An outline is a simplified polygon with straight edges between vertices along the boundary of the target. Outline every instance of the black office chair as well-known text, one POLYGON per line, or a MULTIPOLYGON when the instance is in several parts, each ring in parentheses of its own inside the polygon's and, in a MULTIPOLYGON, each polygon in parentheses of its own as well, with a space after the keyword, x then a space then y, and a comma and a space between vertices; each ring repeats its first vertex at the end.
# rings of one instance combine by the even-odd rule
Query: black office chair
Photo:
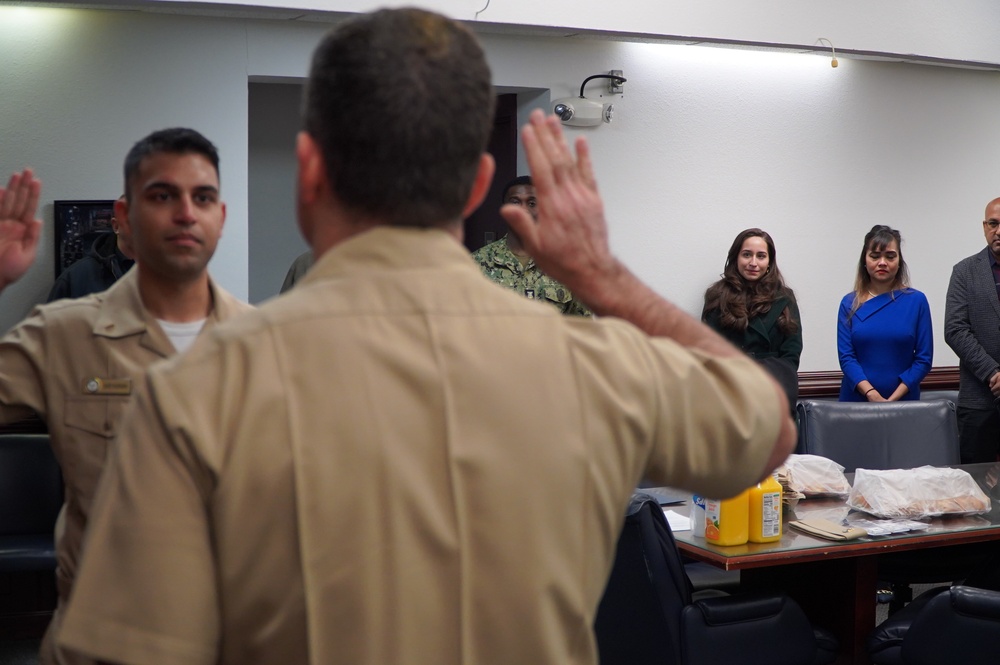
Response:
POLYGON ((797 453, 819 455, 835 461, 845 467, 845 472, 852 472, 859 468, 882 470, 886 469, 913 468, 924 465, 945 466, 960 464, 960 453, 956 409, 952 402, 945 400, 914 401, 885 403, 861 403, 820 400, 801 400, 796 407, 800 426, 797 453))
POLYGON ((0 532, 0 573, 35 571, 54 571, 56 562, 53 539, 53 531, 57 516, 63 502, 63 489, 60 470, 52 451, 47 434, 0 434, 0 532))
POLYGON ((923 594, 877 627, 870 637, 868 644, 871 661, 877 665, 993 665, 1000 657, 1000 592, 965 586, 933 589, 923 594))
POLYGON ((638 493, 632 498, 618 543, 614 566, 595 621, 595 631, 602 665, 716 665, 720 663, 739 663, 743 665, 807 665, 829 663, 835 659, 838 648, 836 641, 827 631, 813 628, 799 606, 785 595, 777 594, 713 597, 695 601, 675 541, 660 507, 652 497, 638 493))

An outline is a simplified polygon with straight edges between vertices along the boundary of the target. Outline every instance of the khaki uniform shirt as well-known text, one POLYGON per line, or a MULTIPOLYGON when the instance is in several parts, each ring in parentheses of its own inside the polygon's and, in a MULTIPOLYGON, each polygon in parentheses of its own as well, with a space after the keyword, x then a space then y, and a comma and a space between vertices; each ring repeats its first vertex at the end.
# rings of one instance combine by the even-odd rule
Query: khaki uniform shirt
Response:
POLYGON ((314 261, 311 250, 298 256, 289 267, 279 293, 283 293, 291 289, 295 284, 301 280, 312 266, 314 261))
MULTIPOLYGON (((108 290, 79 299, 63 300, 39 307, 0 340, 0 422, 12 422, 23 416, 25 408, 33 410, 47 423, 51 444, 61 468, 65 489, 65 502, 56 536, 57 564, 57 585, 61 605, 66 601, 77 567, 85 527, 108 447, 141 376, 152 363, 174 354, 174 348, 162 329, 142 306, 136 270, 131 270, 108 290)), ((212 283, 213 310, 205 329, 251 308, 212 283)))
POLYGON ((488 278, 528 298, 548 302, 564 314, 590 316, 591 312, 581 303, 575 299, 569 289, 539 270, 531 257, 524 266, 517 256, 507 246, 507 236, 485 246, 473 253, 473 257, 488 278))
POLYGON ((326 253, 294 290, 208 335, 191 353, 153 369, 128 415, 102 483, 83 564, 60 639, 63 644, 118 663, 381 664, 597 663, 592 623, 610 570, 628 499, 646 468, 651 479, 715 496, 729 496, 757 481, 776 439, 782 414, 768 378, 745 356, 721 359, 687 351, 668 339, 651 339, 621 320, 567 317, 488 282, 455 239, 440 230, 380 228, 358 235, 326 253))

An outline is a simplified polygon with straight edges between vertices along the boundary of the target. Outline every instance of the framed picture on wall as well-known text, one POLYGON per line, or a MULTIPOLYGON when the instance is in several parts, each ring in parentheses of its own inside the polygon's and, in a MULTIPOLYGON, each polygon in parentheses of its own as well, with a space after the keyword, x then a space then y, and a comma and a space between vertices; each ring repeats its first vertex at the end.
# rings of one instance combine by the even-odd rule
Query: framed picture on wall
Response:
POLYGON ((111 221, 113 214, 114 199, 106 200, 54 200, 55 238, 55 273, 56 277, 72 264, 83 257, 99 234, 112 232, 111 221))

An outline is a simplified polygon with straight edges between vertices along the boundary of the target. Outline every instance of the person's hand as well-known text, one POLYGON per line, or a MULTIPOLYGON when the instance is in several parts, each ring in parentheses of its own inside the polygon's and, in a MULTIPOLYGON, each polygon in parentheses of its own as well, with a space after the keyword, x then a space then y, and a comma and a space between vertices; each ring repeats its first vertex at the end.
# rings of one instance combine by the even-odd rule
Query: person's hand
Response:
POLYGON ((36 216, 41 187, 41 182, 35 178, 31 169, 26 169, 21 173, 15 173, 11 176, 6 189, 0 187, 0 290, 19 279, 28 269, 35 259, 42 223, 36 216))
POLYGON ((905 383, 901 381, 893 392, 885 401, 892 402, 897 401, 901 401, 909 392, 909 390, 905 383))
POLYGON ((888 400, 881 395, 877 389, 872 389, 866 393, 866 399, 870 402, 887 402, 888 400))
POLYGON ((610 251, 602 201, 598 193, 587 144, 584 138, 577 138, 575 158, 566 144, 560 122, 555 116, 546 117, 540 110, 535 110, 523 130, 522 137, 538 200, 537 223, 523 207, 509 204, 501 207, 501 213, 530 255, 544 272, 563 283, 586 303, 589 292, 620 267, 610 251))
POLYGON ((991 377, 988 384, 991 391, 994 397, 1000 397, 1000 370, 991 377))

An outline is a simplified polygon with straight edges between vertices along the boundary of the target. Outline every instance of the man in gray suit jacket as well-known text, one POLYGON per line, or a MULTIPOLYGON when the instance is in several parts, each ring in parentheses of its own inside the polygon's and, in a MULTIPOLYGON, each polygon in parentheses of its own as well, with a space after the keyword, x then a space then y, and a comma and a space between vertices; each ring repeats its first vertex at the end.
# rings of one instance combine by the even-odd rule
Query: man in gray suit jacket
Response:
POLYGON ((960 431, 961 463, 994 462, 1000 450, 1000 412, 997 407, 1000 396, 1000 288, 1000 197, 987 204, 983 226, 988 247, 954 266, 947 293, 945 319, 945 340, 960 358, 960 388, 957 412, 960 431))

